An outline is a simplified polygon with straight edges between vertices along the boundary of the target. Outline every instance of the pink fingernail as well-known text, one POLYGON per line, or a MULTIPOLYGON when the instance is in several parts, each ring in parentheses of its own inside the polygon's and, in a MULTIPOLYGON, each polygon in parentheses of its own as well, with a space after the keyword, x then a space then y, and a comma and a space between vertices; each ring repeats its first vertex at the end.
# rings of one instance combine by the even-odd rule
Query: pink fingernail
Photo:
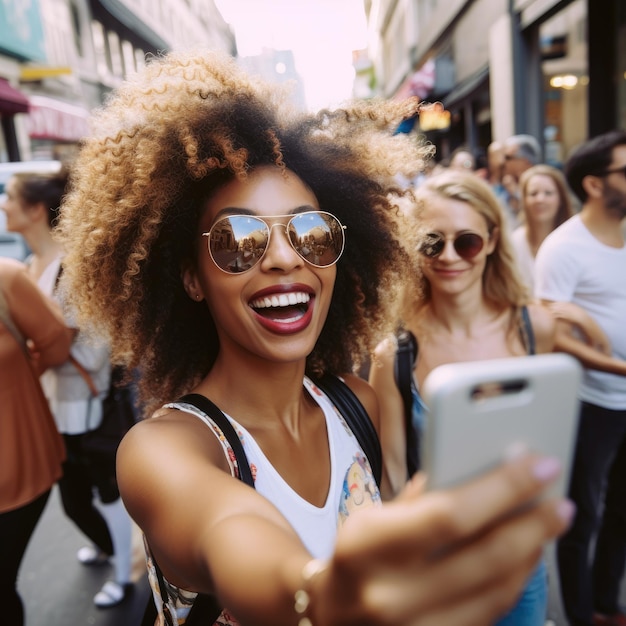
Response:
POLYGON ((576 508, 573 502, 569 500, 563 500, 558 503, 557 508, 557 513, 562 520, 570 524, 576 512, 576 508))
POLYGON ((533 472, 536 478, 543 482, 548 482, 557 476, 561 470, 561 465, 558 459, 551 457, 546 457, 538 460, 533 467, 533 472))

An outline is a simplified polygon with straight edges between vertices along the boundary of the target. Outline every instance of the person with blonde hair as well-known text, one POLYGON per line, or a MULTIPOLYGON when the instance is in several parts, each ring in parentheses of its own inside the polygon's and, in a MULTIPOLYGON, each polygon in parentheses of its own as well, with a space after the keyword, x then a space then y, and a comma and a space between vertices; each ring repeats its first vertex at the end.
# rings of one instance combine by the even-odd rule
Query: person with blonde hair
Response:
POLYGON ((518 261, 520 271, 525 282, 532 291, 534 284, 533 274, 535 257, 541 244, 550 232, 563 223, 573 215, 573 209, 568 187, 563 175, 558 169, 546 164, 538 164, 524 171, 520 176, 519 185, 520 198, 523 217, 523 223, 515 229, 511 237, 518 261))
POLYGON ((124 502, 144 533, 158 624, 181 624, 200 614, 204 623, 286 626, 313 624, 485 624, 513 602, 545 542, 563 532, 572 513, 566 500, 538 498, 559 471, 555 460, 526 455, 457 490, 425 494, 418 478, 393 503, 380 503, 388 484, 375 478, 378 454, 366 454, 346 421, 353 411, 339 409, 317 382, 329 376, 354 402, 361 426, 380 423, 375 395, 367 383, 349 372, 392 322, 386 307, 408 263, 398 238, 395 174, 416 171, 425 153, 412 140, 392 133, 402 120, 416 114, 420 102, 365 102, 311 114, 290 110, 279 89, 250 78, 230 59, 216 52, 178 52, 156 59, 121 87, 95 119, 73 169, 73 187, 64 204, 59 228, 69 255, 61 282, 85 320, 98 316, 111 341, 113 360, 141 367, 140 394, 155 413, 129 430, 118 451, 118 477, 124 502), (199 613, 206 596, 217 611, 199 613))
MULTIPOLYGON (((412 420, 417 433, 423 431, 427 408, 418 391, 429 373, 438 366, 448 363, 493 359, 549 352, 553 349, 555 323, 550 313, 541 305, 531 303, 528 291, 520 279, 502 208, 487 182, 470 173, 449 170, 429 179, 416 192, 404 230, 408 248, 413 251, 416 265, 414 283, 408 288, 401 314, 401 326, 415 337, 417 357, 411 374, 412 420)), ((369 379, 378 396, 382 415, 381 434, 385 466, 396 491, 400 492, 407 480, 407 439, 402 396, 396 381, 395 366, 397 344, 394 336, 382 341, 376 349, 369 379)), ((545 566, 541 560, 515 608, 496 622, 500 626, 543 626, 547 608, 547 578, 545 566)))

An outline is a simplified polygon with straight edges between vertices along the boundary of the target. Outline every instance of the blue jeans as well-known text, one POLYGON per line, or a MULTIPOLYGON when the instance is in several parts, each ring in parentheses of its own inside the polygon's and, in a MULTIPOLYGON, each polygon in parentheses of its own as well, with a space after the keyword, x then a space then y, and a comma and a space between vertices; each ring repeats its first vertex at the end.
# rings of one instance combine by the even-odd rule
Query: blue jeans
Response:
POLYGON ((546 618, 547 610, 548 586, 546 563, 542 560, 528 582, 519 600, 512 610, 498 621, 495 626, 543 626, 546 618))

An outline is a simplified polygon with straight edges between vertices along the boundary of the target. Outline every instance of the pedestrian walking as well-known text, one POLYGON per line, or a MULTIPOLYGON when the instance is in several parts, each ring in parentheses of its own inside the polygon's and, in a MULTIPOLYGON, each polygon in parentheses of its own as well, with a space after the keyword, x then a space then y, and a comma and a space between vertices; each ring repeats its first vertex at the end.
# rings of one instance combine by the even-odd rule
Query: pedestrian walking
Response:
MULTIPOLYGON (((105 341, 91 336, 89 328, 76 329, 69 359, 46 372, 42 378, 42 384, 59 430, 64 438, 67 454, 59 484, 64 511, 92 543, 78 550, 77 560, 85 566, 105 564, 114 555, 115 579, 106 582, 94 598, 95 604, 102 608, 113 607, 122 601, 131 587, 131 521, 124 507, 117 488, 114 463, 89 453, 85 444, 85 434, 100 426, 103 413, 103 400, 109 390, 111 371, 108 347, 105 341), (94 497, 94 490, 98 495, 98 506, 94 497)), ((65 314, 67 324, 75 328, 76 324, 72 313, 56 289, 63 267, 64 250, 53 234, 68 179, 67 169, 55 174, 16 173, 7 183, 7 199, 4 206, 8 229, 23 235, 32 253, 26 260, 29 272, 45 295, 58 302, 65 314)))
POLYGON ((586 141, 569 156, 564 169, 567 182, 582 203, 582 210, 547 236, 537 255, 535 277, 535 295, 547 303, 571 302, 581 307, 593 317, 608 337, 613 351, 608 355, 567 334, 559 335, 557 347, 576 356, 586 368, 580 395, 582 403, 577 444, 572 470, 569 494, 578 509, 572 527, 558 543, 558 561, 563 605, 571 626, 624 626, 626 619, 618 604, 619 588, 626 560, 626 388, 626 335, 623 328, 626 315, 626 249, 621 223, 626 215, 626 131, 614 131, 586 141))
POLYGON ((0 553, 0 594, 2 598, 2 622, 14 626, 22 626, 24 622, 24 606, 17 589, 18 572, 26 549, 47 502, 53 485, 61 476, 61 465, 65 457, 63 441, 57 430, 39 382, 39 373, 67 359, 73 334, 65 325, 60 311, 41 292, 29 276, 24 264, 8 259, 0 259, 0 553))

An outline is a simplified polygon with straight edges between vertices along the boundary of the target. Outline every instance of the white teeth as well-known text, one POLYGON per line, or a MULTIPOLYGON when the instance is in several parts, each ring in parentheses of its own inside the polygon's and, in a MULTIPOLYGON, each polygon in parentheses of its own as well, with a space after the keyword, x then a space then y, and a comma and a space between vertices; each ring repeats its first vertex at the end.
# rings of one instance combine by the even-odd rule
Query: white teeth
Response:
POLYGON ((259 309, 264 308, 292 306, 301 303, 308 303, 310 300, 310 294, 302 292, 292 292, 287 294, 271 295, 273 296, 255 299, 250 303, 253 308, 259 309))

